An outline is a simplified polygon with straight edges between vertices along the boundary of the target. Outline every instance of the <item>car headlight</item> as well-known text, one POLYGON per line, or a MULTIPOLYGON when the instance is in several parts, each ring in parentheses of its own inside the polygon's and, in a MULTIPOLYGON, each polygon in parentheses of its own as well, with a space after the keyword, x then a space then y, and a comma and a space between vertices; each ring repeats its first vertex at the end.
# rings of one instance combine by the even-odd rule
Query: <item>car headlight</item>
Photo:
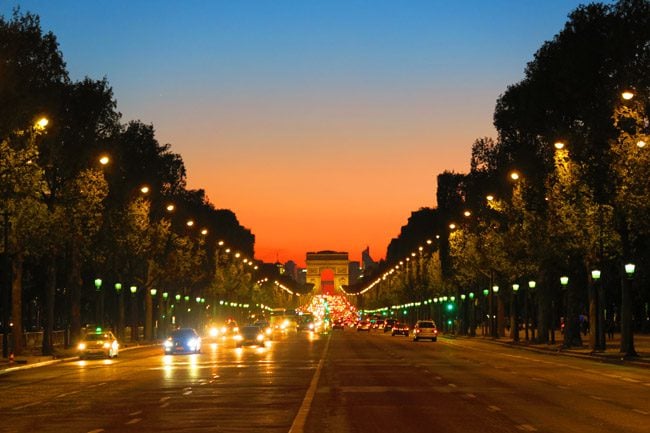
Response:
POLYGON ((78 350, 82 351, 86 349, 86 344, 84 343, 79 343, 78 348, 78 350))
POLYGON ((240 341, 244 338, 239 334, 237 334, 233 336, 233 339, 236 341, 240 341))
POLYGON ((104 349, 109 349, 111 345, 110 342, 103 342, 102 346, 103 346, 104 349))
POLYGON ((311 322, 308 326, 309 329, 312 330, 314 329, 314 324, 312 323, 311 322))
POLYGON ((264 341, 265 337, 263 333, 262 335, 261 333, 257 335, 256 339, 259 343, 260 342, 264 341))
POLYGON ((194 338, 190 338, 187 343, 189 348, 194 350, 195 349, 196 349, 199 343, 199 340, 194 338))
POLYGON ((163 344, 164 347, 169 349, 173 347, 173 342, 170 340, 166 340, 163 344))
POLYGON ((209 331, 209 335, 212 337, 217 337, 219 334, 219 330, 215 327, 211 327, 209 331))

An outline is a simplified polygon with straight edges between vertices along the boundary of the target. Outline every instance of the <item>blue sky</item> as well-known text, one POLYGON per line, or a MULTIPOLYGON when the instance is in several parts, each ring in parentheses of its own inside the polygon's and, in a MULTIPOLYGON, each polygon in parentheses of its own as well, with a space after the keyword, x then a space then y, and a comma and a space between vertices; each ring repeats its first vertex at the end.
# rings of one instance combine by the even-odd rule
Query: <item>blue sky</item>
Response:
POLYGON ((567 0, 365 1, 269 1, 163 1, 30 1, 0 0, 0 12, 7 16, 15 5, 40 15, 43 29, 55 33, 73 79, 108 77, 124 120, 138 119, 155 125, 158 139, 182 155, 187 167, 189 187, 204 188, 216 207, 230 208, 257 236, 256 250, 263 259, 304 261, 304 252, 326 249, 349 251, 354 259, 368 244, 374 257, 382 257, 389 240, 396 235, 412 211, 424 206, 435 206, 435 176, 445 170, 468 171, 471 144, 476 138, 495 135, 491 120, 497 97, 520 79, 537 49, 562 29, 570 11, 583 2, 567 0))

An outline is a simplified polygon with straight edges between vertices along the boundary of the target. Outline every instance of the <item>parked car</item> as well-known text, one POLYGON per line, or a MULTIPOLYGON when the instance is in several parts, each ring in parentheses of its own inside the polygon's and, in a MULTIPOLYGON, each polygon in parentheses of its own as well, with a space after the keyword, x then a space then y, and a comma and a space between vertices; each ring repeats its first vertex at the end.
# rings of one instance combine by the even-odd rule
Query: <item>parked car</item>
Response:
POLYGON ((110 358, 118 357, 119 348, 119 344, 115 336, 109 331, 104 331, 100 329, 95 330, 95 331, 87 333, 79 343, 77 347, 80 360, 88 357, 95 356, 110 358))
POLYGON ((407 324, 403 323, 396 322, 392 327, 391 334, 392 336, 401 335, 408 337, 410 332, 410 328, 407 324))
POLYGON ((435 323, 431 320, 418 320, 413 328, 413 341, 417 341, 421 339, 429 339, 434 342, 437 341, 437 337, 438 333, 435 323))
POLYGON ((191 328, 181 328, 172 332, 172 334, 164 341, 163 346, 164 352, 165 354, 184 353, 200 353, 201 349, 201 338, 195 330, 191 328))

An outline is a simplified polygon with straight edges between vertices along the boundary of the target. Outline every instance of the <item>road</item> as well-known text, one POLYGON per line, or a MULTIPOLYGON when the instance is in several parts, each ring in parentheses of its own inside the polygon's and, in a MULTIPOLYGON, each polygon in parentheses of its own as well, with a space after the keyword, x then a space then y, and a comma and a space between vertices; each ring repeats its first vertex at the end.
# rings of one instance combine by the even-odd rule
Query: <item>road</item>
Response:
POLYGON ((594 361, 515 349, 477 340, 440 338, 438 342, 420 342, 379 332, 361 333, 349 329, 318 336, 303 332, 276 339, 268 347, 236 349, 230 342, 204 346, 202 354, 166 356, 156 347, 125 351, 115 360, 72 361, 0 375, 0 432, 282 432, 458 432, 479 431, 483 433, 525 431, 554 432, 646 432, 650 421, 650 369, 599 363, 594 361))

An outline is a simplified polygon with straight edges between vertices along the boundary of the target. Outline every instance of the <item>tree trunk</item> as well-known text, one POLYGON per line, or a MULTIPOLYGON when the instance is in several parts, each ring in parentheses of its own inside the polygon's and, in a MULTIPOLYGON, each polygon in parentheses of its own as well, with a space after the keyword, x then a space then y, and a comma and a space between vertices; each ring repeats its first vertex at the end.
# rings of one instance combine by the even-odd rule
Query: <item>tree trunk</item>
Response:
POLYGON ((42 350, 43 355, 54 355, 53 342, 54 316, 55 304, 56 278, 56 268, 55 259, 52 255, 45 259, 45 268, 46 275, 45 288, 45 324, 43 333, 42 350))
POLYGON ((582 347, 582 342, 580 326, 580 315, 578 291, 575 284, 570 284, 566 289, 566 311, 563 347, 567 348, 574 347, 582 347))
POLYGON ((519 331, 517 313, 517 303, 516 294, 512 293, 510 299, 510 337, 513 341, 518 342, 519 340, 519 331))
POLYGON ((154 261, 149 259, 147 263, 146 280, 144 290, 145 309, 144 332, 144 340, 148 342, 153 340, 153 304, 150 290, 153 288, 153 277, 154 261))
POLYGON ((71 342, 78 342, 81 335, 81 298, 82 288, 81 265, 77 243, 74 239, 71 243, 70 266, 67 280, 70 293, 70 324, 71 342))
POLYGON ((537 315, 538 332, 537 333, 537 342, 549 344, 549 326, 550 322, 549 318, 551 315, 551 302, 550 295, 547 290, 538 286, 537 290, 538 296, 536 297, 538 302, 537 315))
POLYGON ((598 302, 595 284, 597 283, 592 280, 589 284, 589 348, 594 351, 599 350, 598 339, 599 331, 600 333, 598 318, 598 302))
POLYGON ((12 330, 13 344, 13 353, 16 355, 22 355, 23 351, 23 338, 24 332, 23 325, 22 302, 22 283, 24 256, 22 252, 17 252, 14 256, 12 262, 11 282, 12 298, 12 320, 13 326, 12 330))

